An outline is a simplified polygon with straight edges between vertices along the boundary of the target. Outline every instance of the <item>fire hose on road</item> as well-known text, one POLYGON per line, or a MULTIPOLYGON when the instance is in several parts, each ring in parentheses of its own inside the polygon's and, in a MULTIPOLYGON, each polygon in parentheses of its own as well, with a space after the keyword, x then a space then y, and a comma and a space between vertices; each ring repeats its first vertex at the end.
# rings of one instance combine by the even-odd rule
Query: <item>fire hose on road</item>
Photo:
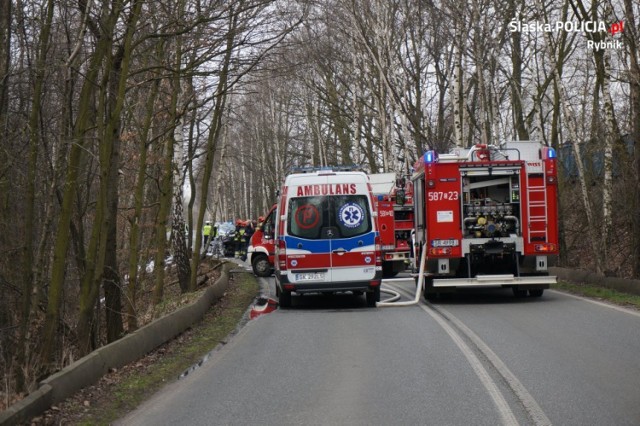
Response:
MULTIPOLYGON (((419 272, 418 273, 418 280, 416 288, 416 293, 413 301, 395 302, 401 297, 398 293, 389 289, 381 288, 381 292, 394 295, 390 298, 376 303, 376 307, 397 307, 410 306, 418 304, 422 295, 424 280, 424 273, 426 258, 426 249, 423 249, 421 255, 419 272)), ((382 282, 387 282, 406 281, 406 279, 400 278, 394 279, 386 279, 382 282)))

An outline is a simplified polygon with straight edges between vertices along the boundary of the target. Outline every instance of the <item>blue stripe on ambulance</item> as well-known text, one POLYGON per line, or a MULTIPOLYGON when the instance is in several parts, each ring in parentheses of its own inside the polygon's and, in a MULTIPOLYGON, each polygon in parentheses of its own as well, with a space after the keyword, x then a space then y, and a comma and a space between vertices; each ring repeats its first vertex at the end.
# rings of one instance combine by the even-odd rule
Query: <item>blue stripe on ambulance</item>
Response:
POLYGON ((328 253, 332 244, 334 249, 341 248, 347 251, 353 251, 356 249, 369 246, 373 246, 375 243, 376 231, 371 231, 371 232, 353 237, 349 238, 338 238, 331 240, 326 239, 320 240, 312 240, 289 236, 284 237, 285 242, 288 249, 306 250, 312 254, 315 253, 328 253))

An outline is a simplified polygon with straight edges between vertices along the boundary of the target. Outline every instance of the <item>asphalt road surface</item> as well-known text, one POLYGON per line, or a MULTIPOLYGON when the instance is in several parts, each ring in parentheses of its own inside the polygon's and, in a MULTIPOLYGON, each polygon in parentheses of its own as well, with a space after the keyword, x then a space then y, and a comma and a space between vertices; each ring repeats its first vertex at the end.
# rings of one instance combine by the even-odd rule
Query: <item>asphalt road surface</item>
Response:
MULTIPOLYGON (((388 308, 367 308, 364 296, 343 295, 294 297, 293 308, 267 314, 249 322, 225 347, 213 353, 203 366, 163 390, 120 422, 126 425, 463 425, 544 425, 640 425, 640 313, 612 307, 547 290, 542 298, 515 299, 509 290, 475 290, 429 304, 422 301, 416 306, 388 308)), ((387 283, 403 295, 404 300, 410 299, 416 290, 412 281, 387 283)), ((273 292, 273 278, 261 279, 264 291, 273 292)))

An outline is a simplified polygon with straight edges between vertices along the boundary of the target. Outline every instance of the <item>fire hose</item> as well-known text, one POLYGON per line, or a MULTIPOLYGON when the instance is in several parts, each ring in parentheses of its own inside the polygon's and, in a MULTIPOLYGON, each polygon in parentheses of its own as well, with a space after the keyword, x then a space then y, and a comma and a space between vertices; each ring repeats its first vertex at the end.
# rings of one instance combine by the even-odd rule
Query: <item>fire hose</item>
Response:
MULTIPOLYGON (((395 302, 401 297, 398 293, 392 290, 384 288, 381 288, 381 292, 394 295, 390 298, 376 303, 376 307, 395 307, 410 306, 418 304, 422 295, 424 280, 424 273, 426 257, 426 248, 423 247, 421 255, 417 286, 416 287, 416 294, 413 301, 395 302)), ((406 281, 406 279, 399 278, 401 279, 387 279, 382 281, 388 282, 399 281, 406 281)))

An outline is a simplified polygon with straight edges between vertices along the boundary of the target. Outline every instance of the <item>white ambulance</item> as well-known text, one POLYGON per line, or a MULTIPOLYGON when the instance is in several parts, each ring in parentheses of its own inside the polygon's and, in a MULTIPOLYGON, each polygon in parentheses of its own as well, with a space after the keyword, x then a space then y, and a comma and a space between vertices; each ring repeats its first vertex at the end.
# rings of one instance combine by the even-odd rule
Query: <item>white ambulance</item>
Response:
POLYGON ((373 307, 380 298, 380 287, 382 271, 372 192, 367 175, 362 172, 313 169, 305 173, 297 173, 288 175, 281 191, 278 205, 276 233, 275 265, 276 290, 281 307, 291 306, 292 294, 339 292, 351 291, 357 294, 366 293, 367 304, 373 307))

